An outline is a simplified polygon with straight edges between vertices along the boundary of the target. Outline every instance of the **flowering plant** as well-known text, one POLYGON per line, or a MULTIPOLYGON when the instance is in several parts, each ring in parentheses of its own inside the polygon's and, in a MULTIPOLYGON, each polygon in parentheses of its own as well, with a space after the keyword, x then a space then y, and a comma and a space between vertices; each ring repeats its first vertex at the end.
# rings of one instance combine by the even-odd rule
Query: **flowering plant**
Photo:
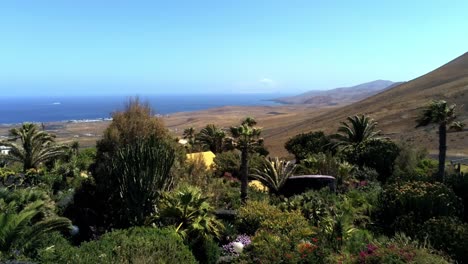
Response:
POLYGON ((251 239, 248 235, 242 234, 237 236, 237 238, 233 241, 227 244, 222 246, 223 250, 223 254, 231 256, 238 256, 243 250, 243 248, 251 244, 251 239))

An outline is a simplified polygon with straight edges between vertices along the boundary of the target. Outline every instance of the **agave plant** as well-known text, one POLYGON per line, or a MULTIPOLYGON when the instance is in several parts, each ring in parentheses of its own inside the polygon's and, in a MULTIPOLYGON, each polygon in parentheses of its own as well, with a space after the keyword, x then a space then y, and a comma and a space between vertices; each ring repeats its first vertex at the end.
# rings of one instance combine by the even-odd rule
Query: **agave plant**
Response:
POLYGON ((165 224, 172 224, 176 227, 176 231, 184 238, 193 238, 213 236, 219 237, 223 226, 221 222, 217 220, 214 214, 214 209, 207 201, 207 197, 204 197, 200 189, 192 186, 187 185, 179 188, 177 191, 169 193, 165 193, 159 205, 159 212, 154 220, 163 222, 165 224))
POLYGON ((263 163, 260 168, 254 168, 252 174, 249 176, 259 181, 263 184, 268 187, 269 191, 275 194, 279 193, 289 177, 293 175, 296 169, 296 164, 290 161, 281 160, 277 157, 275 158, 267 158, 263 163))

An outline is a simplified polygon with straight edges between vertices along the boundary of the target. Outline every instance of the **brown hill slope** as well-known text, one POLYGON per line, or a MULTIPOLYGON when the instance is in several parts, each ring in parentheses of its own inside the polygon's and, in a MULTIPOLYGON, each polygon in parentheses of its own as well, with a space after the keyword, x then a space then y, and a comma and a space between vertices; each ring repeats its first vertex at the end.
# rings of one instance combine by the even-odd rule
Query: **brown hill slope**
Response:
MULTIPOLYGON (((287 134, 292 134, 312 130, 324 130, 328 132, 334 132, 338 126, 347 116, 364 113, 370 115, 379 122, 379 128, 388 136, 399 139, 414 142, 426 146, 431 150, 435 150, 437 137, 434 129, 429 128, 415 129, 415 119, 420 109, 432 99, 443 99, 458 104, 460 113, 460 119, 467 124, 468 118, 468 53, 465 54, 429 73, 413 80, 390 89, 359 102, 312 117, 297 124, 287 134)), ((468 154, 468 131, 449 135, 449 154, 468 154)), ((269 134, 266 140, 274 142, 284 142, 288 137, 285 133, 269 134)))
POLYGON ((310 104, 314 106, 329 106, 349 104, 359 101, 376 94, 384 90, 395 86, 401 84, 401 82, 398 83, 386 80, 377 80, 370 82, 361 84, 350 87, 345 87, 326 90, 314 90, 294 96, 278 98, 273 100, 280 103, 291 104, 310 104))

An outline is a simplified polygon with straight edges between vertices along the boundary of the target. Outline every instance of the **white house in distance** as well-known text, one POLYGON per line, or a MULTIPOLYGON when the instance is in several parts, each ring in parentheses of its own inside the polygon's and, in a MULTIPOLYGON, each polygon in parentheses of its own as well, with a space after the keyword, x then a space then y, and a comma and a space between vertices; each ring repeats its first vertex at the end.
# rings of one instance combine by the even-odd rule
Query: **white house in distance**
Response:
POLYGON ((8 155, 10 151, 11 148, 6 146, 0 146, 0 154, 3 155, 8 155))

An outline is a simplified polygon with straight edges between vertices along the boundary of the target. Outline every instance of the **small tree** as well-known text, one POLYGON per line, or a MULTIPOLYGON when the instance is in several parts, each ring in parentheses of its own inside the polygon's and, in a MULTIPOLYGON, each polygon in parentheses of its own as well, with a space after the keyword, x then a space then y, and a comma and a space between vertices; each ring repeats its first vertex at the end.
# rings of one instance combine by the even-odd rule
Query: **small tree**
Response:
POLYGON ((439 135, 439 161, 437 179, 442 182, 445 174, 445 165, 447 145, 446 146, 447 130, 448 127, 454 127, 463 128, 462 123, 458 122, 454 124, 453 120, 454 121, 457 117, 455 112, 456 108, 456 104, 448 105, 446 101, 442 100, 432 100, 422 111, 420 115, 416 120, 417 124, 416 128, 423 126, 426 126, 430 124, 434 124, 438 125, 439 135))
POLYGON ((261 136, 261 128, 255 127, 256 121, 252 118, 249 117, 242 121, 241 125, 236 127, 231 127, 230 131, 233 139, 232 144, 233 146, 241 151, 241 165, 240 169, 241 183, 241 200, 245 203, 247 199, 247 195, 249 168, 249 154, 254 151, 256 147, 263 144, 263 139, 259 136, 261 136))

